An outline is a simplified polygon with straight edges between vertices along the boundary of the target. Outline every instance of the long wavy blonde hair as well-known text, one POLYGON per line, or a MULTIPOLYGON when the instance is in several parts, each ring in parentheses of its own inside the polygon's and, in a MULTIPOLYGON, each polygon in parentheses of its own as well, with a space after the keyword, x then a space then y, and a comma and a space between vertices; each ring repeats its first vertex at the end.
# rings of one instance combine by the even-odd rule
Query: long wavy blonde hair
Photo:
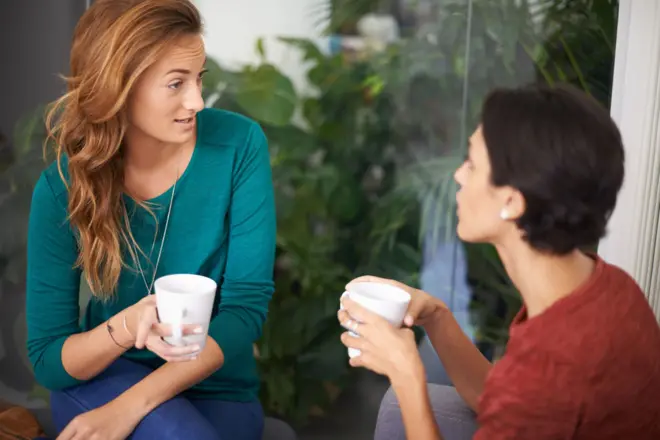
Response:
POLYGON ((60 175, 68 189, 68 211, 70 224, 77 233, 79 252, 77 267, 81 268, 93 294, 98 298, 107 299, 114 294, 121 271, 126 265, 123 257, 125 249, 133 259, 138 258, 132 248, 135 242, 131 234, 122 198, 124 190, 124 170, 122 158, 122 143, 128 127, 127 100, 140 76, 178 39, 185 35, 202 34, 202 22, 198 11, 190 0, 96 0, 80 19, 75 29, 70 59, 70 77, 66 78, 68 92, 55 102, 46 116, 47 144, 54 144, 60 175), (68 159, 68 180, 63 171, 63 155, 68 159))

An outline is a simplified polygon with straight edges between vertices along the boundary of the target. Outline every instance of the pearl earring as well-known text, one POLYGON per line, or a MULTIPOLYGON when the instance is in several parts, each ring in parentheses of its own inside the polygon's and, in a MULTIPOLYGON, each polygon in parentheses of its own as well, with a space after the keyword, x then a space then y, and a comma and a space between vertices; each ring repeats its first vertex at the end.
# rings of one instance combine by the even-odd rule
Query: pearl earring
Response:
POLYGON ((508 220, 509 218, 509 214, 505 207, 503 208, 500 213, 500 216, 502 220, 508 220))

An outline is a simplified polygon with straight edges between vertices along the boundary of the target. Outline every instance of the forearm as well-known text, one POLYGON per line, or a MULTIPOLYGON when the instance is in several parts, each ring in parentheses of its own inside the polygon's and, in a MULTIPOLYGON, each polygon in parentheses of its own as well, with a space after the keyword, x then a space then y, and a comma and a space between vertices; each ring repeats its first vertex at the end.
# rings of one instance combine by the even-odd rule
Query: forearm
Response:
POLYGON ((211 337, 207 337, 205 346, 196 359, 184 362, 168 362, 157 369, 117 398, 122 404, 133 409, 140 417, 144 417, 155 408, 210 376, 224 364, 224 356, 222 350, 211 337))
POLYGON ((427 386, 423 375, 417 377, 403 378, 392 382, 392 386, 397 397, 401 411, 406 434, 406 438, 420 440, 442 440, 437 424, 435 420, 429 398, 427 386))
POLYGON ((462 330, 450 311, 443 309, 433 321, 425 326, 426 332, 430 339, 433 346, 444 366, 450 379, 460 395, 472 409, 476 411, 479 397, 483 391, 486 377, 492 366, 462 330))
POLYGON ((125 310, 114 316, 109 320, 114 330, 112 339, 107 327, 107 321, 88 331, 72 335, 66 339, 62 348, 62 363, 68 374, 79 380, 88 380, 99 374, 128 349, 133 346, 134 339, 125 329, 123 325, 125 310))

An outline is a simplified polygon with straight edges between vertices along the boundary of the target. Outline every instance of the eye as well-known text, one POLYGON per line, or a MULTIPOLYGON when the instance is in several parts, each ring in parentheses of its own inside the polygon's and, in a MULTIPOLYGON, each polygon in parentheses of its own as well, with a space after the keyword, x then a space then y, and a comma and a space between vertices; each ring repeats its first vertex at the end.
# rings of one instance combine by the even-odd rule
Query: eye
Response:
POLYGON ((197 77, 198 82, 202 81, 202 80, 204 76, 207 72, 208 70, 205 69, 203 70, 199 73, 198 78, 197 77))
POLYGON ((178 80, 174 82, 169 84, 168 87, 169 88, 175 90, 179 88, 182 84, 182 81, 178 80))

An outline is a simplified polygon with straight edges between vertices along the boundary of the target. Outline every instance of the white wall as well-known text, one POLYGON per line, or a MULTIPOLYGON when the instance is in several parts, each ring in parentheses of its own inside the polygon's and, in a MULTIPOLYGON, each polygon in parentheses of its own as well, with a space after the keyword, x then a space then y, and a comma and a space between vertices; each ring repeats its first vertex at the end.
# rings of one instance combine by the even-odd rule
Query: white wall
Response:
POLYGON ((604 259, 619 266, 632 275, 646 293, 650 303, 660 321, 660 222, 660 2, 656 0, 624 0, 620 2, 616 47, 611 112, 621 131, 625 146, 625 180, 615 209, 609 223, 607 237, 600 242, 599 253, 604 259))
POLYGON ((298 52, 278 42, 276 37, 314 38, 324 48, 326 39, 321 38, 322 25, 316 24, 323 11, 326 0, 195 0, 205 22, 205 38, 208 55, 225 67, 234 68, 247 64, 253 64, 259 61, 255 46, 257 38, 264 37, 268 61, 276 65, 288 76, 292 79, 298 91, 305 87, 303 62, 298 52))

